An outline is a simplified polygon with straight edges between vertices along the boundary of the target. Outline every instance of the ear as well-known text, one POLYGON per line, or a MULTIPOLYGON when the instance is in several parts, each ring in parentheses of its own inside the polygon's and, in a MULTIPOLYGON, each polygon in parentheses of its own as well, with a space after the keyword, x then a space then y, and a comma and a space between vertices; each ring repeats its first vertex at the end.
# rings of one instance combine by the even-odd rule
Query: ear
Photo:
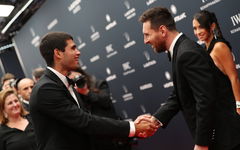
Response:
POLYGON ((58 58, 58 59, 62 57, 62 51, 58 50, 60 49, 55 48, 54 51, 54 57, 58 58))
POLYGON ((165 37, 168 29, 167 28, 165 25, 161 25, 160 27, 159 25, 158 31, 159 29, 159 33, 161 33, 161 35, 165 37))

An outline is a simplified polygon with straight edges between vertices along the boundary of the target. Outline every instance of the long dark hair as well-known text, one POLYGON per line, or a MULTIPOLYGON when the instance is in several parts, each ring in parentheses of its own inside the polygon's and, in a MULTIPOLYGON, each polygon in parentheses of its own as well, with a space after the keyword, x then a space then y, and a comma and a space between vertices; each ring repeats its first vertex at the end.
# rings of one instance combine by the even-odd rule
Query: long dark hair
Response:
POLYGON ((215 38, 219 38, 223 39, 223 36, 218 22, 216 17, 215 13, 204 10, 203 10, 201 11, 200 11, 193 16, 193 19, 195 19, 199 22, 200 26, 201 27, 205 29, 209 32, 211 32, 209 33, 213 32, 215 38), (211 26, 214 22, 216 25, 215 29, 212 31, 211 30, 211 26))

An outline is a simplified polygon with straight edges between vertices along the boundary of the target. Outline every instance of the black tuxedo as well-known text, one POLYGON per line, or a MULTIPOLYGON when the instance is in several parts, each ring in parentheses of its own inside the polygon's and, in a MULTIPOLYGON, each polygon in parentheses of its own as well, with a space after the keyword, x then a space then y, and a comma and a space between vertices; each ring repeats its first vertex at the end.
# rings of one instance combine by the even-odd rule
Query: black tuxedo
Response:
POLYGON ((215 90, 214 65, 210 57, 204 50, 204 49, 194 42, 188 39, 185 35, 181 35, 174 46, 172 62, 173 81, 174 85, 174 89, 172 93, 166 102, 162 104, 162 105, 154 115, 157 118, 163 123, 164 127, 166 127, 170 120, 181 110, 196 144, 199 145, 209 145, 211 142, 213 128, 214 118, 214 107, 216 95, 215 90))
MULTIPOLYGON (((76 102, 73 98, 68 90, 61 80, 51 71, 47 69, 44 76, 39 80, 33 89, 30 102, 30 110, 37 139, 38 145, 38 150, 77 150, 75 149, 89 150, 91 146, 89 143, 89 136, 98 136, 121 137, 127 137, 129 133, 130 129, 129 122, 123 121, 118 121, 107 118, 99 117, 90 114, 83 110, 83 107, 79 108, 76 102)), ((80 106, 81 102, 77 94, 75 94, 78 98, 80 106)))

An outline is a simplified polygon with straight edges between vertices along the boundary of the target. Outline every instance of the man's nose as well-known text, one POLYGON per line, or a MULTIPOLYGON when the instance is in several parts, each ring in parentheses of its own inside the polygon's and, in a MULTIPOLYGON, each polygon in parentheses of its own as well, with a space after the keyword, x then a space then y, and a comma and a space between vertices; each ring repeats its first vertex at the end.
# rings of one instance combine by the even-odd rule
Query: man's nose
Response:
POLYGON ((149 40, 146 38, 144 38, 144 43, 147 44, 149 43, 149 40))
POLYGON ((80 56, 81 53, 80 50, 76 49, 77 50, 76 54, 80 56))

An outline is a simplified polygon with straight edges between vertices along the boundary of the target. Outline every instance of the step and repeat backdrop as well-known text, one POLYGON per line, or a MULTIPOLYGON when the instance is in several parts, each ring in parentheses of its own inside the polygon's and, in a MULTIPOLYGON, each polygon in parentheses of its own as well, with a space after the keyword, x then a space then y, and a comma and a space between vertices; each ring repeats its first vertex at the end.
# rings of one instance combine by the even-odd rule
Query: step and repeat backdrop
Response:
MULTIPOLYGON (((13 39, 16 51, 25 75, 30 77, 33 69, 40 66, 45 67, 46 65, 40 54, 38 47, 42 36, 48 32, 55 31, 62 31, 70 33, 74 38, 76 44, 81 52, 80 61, 82 68, 89 73, 94 75, 98 78, 107 80, 110 86, 113 103, 119 115, 125 119, 134 119, 139 115, 145 113, 154 113, 161 103, 165 101, 173 87, 170 64, 165 53, 159 54, 155 54, 150 47, 143 44, 142 24, 138 22, 139 16, 147 9, 156 6, 162 6, 168 8, 172 13, 177 24, 178 29, 197 42, 198 42, 193 33, 192 22, 192 18, 193 14, 201 10, 207 10, 215 12, 224 35, 227 40, 231 42, 233 49, 233 53, 238 71, 240 70, 240 55, 239 51, 240 47, 240 0, 173 0, 100 0, 47 0, 39 10, 31 18, 13 39)), ((134 149, 143 150, 149 149, 154 150, 171 150, 175 149, 188 150, 192 149, 194 143, 180 112, 171 122, 167 129, 160 129, 154 136, 144 140, 140 139, 134 149)))

